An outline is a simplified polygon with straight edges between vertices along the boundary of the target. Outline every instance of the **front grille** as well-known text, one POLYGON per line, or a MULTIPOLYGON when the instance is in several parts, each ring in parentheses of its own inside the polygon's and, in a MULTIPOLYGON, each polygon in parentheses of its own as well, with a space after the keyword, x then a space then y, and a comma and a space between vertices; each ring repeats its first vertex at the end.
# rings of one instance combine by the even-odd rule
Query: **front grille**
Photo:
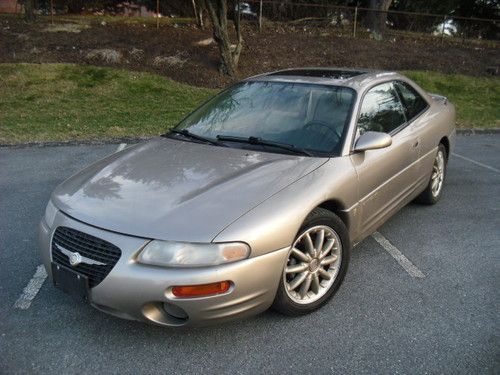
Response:
POLYGON ((68 227, 58 227, 54 233, 52 241, 52 258, 54 262, 64 266, 88 277, 90 287, 96 286, 108 275, 119 259, 121 255, 120 249, 116 246, 106 241, 68 227), (83 257, 105 264, 105 265, 88 264, 83 262, 73 267, 69 261, 69 257, 60 250, 58 246, 73 253, 77 252, 83 257))

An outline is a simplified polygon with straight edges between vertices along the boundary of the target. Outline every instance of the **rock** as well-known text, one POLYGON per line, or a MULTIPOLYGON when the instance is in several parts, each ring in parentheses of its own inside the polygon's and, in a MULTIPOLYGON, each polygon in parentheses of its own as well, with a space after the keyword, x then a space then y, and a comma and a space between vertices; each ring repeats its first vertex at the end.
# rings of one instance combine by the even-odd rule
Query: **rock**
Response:
POLYGON ((133 47, 129 52, 130 57, 134 60, 142 60, 144 56, 144 50, 133 47))
POLYGON ((185 53, 178 53, 178 54, 171 56, 156 56, 153 60, 153 65, 156 66, 180 66, 184 65, 187 61, 187 59, 183 57, 185 53))
POLYGON ((123 57, 122 53, 116 50, 112 49, 95 49, 88 52, 85 57, 87 60, 94 61, 100 61, 113 64, 120 63, 123 57))
POLYGON ((193 43, 193 45, 200 46, 207 46, 212 44, 215 43, 214 39, 211 37, 193 43))

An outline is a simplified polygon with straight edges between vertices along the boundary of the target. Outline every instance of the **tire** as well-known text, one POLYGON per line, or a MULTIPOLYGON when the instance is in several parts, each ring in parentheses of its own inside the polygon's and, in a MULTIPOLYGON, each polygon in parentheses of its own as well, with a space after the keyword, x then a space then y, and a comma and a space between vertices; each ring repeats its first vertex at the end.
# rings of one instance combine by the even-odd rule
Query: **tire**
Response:
POLYGON ((443 144, 439 144, 435 159, 433 165, 433 170, 428 184, 426 188, 415 200, 416 202, 421 204, 432 205, 438 202, 442 195, 443 187, 446 175, 447 159, 447 154, 445 146, 443 144), (439 176, 440 172, 436 170, 438 161, 441 156, 443 161, 442 168, 441 180, 440 184, 439 189, 433 189, 433 185, 435 182, 435 176, 439 176))
POLYGON ((333 296, 340 286, 347 271, 350 255, 350 242, 347 229, 341 219, 328 210, 321 208, 316 208, 309 215, 300 229, 288 254, 282 273, 277 293, 272 307, 280 313, 291 316, 297 316, 309 313, 321 307, 333 296), (323 231, 323 241, 322 252, 315 251, 320 243, 321 231, 323 231), (305 279, 292 290, 290 288, 305 276, 305 279), (314 245, 312 250, 307 247, 307 243, 314 245), (289 272, 296 266, 297 272, 289 272), (332 277, 327 280, 325 273, 332 277), (312 241, 307 241, 307 233, 312 241), (293 250, 294 246, 299 251, 293 250), (303 268, 307 265, 307 269, 303 268))

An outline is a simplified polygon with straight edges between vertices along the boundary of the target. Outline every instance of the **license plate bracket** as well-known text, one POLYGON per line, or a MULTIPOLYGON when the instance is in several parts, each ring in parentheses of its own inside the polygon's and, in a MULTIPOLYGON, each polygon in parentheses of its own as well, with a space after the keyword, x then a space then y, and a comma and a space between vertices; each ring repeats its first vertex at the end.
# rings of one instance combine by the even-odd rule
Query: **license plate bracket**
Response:
POLYGON ((53 282, 56 287, 66 293, 72 296, 77 299, 87 302, 89 299, 89 286, 88 277, 84 275, 78 273, 68 268, 58 264, 52 262, 52 270, 53 282))

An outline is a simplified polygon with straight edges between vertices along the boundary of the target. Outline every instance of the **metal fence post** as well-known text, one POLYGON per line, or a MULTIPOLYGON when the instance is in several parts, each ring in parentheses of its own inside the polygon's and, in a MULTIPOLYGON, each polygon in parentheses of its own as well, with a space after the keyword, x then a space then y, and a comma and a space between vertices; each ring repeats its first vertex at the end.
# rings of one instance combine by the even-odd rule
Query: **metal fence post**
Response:
POLYGON ((263 0, 260 0, 259 17, 259 31, 261 30, 262 26, 262 12, 263 4, 263 0))
POLYGON ((441 39, 441 44, 442 44, 444 40, 444 36, 446 21, 447 17, 445 16, 447 15, 443 16, 442 26, 441 39))
POLYGON ((354 13, 353 31, 353 36, 355 39, 356 35, 357 21, 357 19, 358 7, 356 5, 354 13))
POLYGON ((157 5, 156 3, 157 7, 156 6, 157 14, 157 24, 156 26, 158 30, 159 27, 159 21, 160 15, 159 8, 160 8, 159 4, 159 0, 157 0, 157 5))

